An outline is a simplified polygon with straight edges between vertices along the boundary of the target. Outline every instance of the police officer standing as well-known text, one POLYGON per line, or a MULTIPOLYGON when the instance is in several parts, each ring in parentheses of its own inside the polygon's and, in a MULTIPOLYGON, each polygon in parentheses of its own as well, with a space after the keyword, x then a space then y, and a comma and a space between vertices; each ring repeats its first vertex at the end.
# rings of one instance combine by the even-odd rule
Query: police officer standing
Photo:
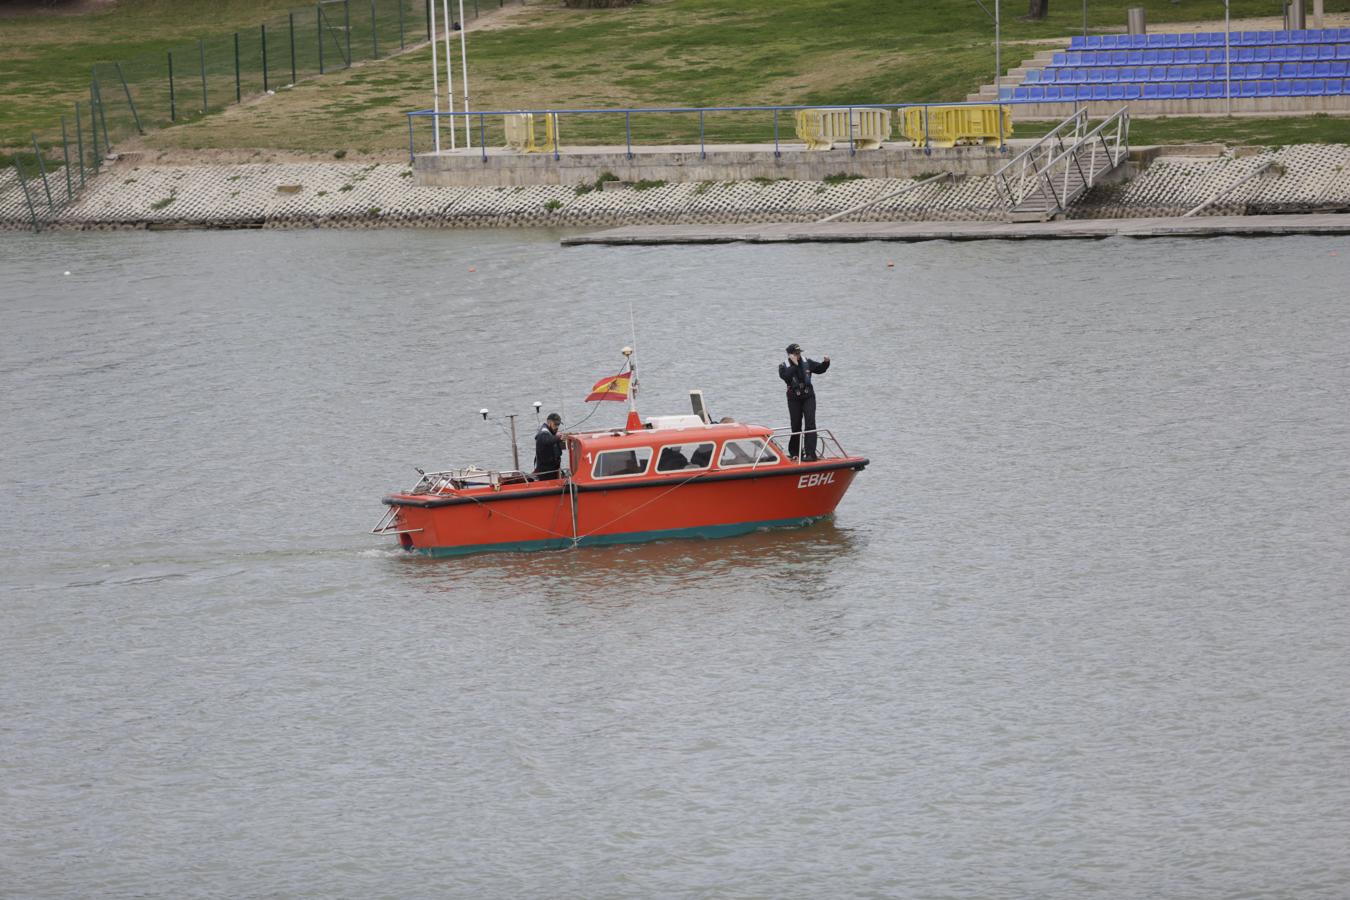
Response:
POLYGON ((792 343, 786 347, 787 361, 779 365, 779 376, 787 384, 787 396, 792 432, 789 442, 789 455, 794 459, 798 458, 799 443, 804 427, 806 432, 804 451, 801 457, 803 461, 815 461, 817 441, 815 413, 816 401, 811 375, 825 373, 830 366, 830 357, 826 354, 819 362, 804 357, 799 343, 792 343))
POLYGON ((564 441, 558 433, 562 421, 559 413, 550 413, 535 435, 535 443, 536 447, 534 475, 537 480, 550 480, 562 477, 562 457, 564 441))

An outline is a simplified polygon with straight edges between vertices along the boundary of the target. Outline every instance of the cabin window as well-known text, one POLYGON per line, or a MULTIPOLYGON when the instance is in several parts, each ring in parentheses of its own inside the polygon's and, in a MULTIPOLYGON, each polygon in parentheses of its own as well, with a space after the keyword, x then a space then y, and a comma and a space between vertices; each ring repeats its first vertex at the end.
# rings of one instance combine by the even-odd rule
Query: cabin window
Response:
POLYGON ((778 461, 778 457, 774 450, 766 447, 765 442, 759 439, 740 439, 725 441, 719 461, 720 468, 729 468, 759 464, 771 464, 778 461))
POLYGON ((662 473, 685 470, 705 469, 710 467, 715 446, 713 442, 670 445, 662 448, 658 457, 657 472, 662 473))
POLYGON ((598 454, 593 470, 593 477, 600 479, 644 474, 652 456, 652 449, 647 446, 629 449, 606 451, 598 454))

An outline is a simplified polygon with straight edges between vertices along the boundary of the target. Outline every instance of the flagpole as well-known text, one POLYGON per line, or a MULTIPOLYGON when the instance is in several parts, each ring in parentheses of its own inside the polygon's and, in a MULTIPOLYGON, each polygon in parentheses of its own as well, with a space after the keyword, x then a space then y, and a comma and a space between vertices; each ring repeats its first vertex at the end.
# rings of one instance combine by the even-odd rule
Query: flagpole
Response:
POLYGON ((435 24, 435 2, 428 4, 428 10, 431 38, 433 86, 433 117, 434 151, 439 153, 441 149, 440 130, 441 125, 440 121, 439 84, 437 50, 435 24))
POLYGON ((451 117, 450 140, 450 150, 456 150, 456 138, 454 114, 455 108, 453 81, 453 61, 451 51, 451 18, 449 0, 442 0, 442 10, 444 21, 444 51, 446 70, 447 100, 447 111, 451 117))
POLYGON ((465 113, 465 146, 472 148, 471 122, 468 115, 470 103, 468 76, 466 40, 467 23, 464 13, 464 0, 459 0, 460 22, 460 36, 462 71, 463 101, 463 109, 465 113))

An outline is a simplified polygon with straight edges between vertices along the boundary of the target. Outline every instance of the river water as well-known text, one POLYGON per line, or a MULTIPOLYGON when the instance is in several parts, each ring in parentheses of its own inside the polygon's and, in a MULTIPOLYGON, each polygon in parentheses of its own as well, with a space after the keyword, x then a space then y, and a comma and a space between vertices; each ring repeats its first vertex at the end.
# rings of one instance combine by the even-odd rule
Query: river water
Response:
MULTIPOLYGON (((1350 891, 1350 241, 1318 238, 886 245, 559 249, 556 233, 316 232, 0 235, 0 499, 0 893, 6 896, 319 897, 1346 897, 1350 891), (619 370, 632 304, 646 413, 684 412, 687 388, 703 388, 715 415, 786 424, 776 365, 788 341, 835 361, 819 381, 821 423, 871 461, 829 523, 738 538, 435 561, 408 558, 371 535, 383 492, 415 481, 413 467, 509 463, 510 437, 476 411, 520 412, 526 449, 537 399, 577 425, 590 384, 619 370)), ((621 404, 605 404, 585 425, 621 422, 621 404)))

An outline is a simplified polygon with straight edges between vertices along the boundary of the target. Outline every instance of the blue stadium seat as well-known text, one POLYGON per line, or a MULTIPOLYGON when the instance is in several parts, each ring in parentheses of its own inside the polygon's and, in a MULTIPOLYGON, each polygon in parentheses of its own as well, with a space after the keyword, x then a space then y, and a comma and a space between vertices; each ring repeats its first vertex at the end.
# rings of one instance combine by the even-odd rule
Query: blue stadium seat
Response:
POLYGON ((1162 35, 1158 34, 1149 34, 1147 37, 1147 46, 1151 48, 1160 48, 1163 46, 1162 41, 1162 35))
POLYGON ((1030 84, 1040 83, 1041 79, 1041 70, 1035 69, 1029 69, 1026 74, 1023 83, 1030 84))
POLYGON ((1224 84, 1221 82, 1212 82, 1206 85, 1206 99, 1220 99, 1224 97, 1224 84))
POLYGON ((1158 52, 1155 50, 1148 50, 1143 51, 1140 63, 1144 65, 1154 65, 1158 63, 1158 52))
POLYGON ((1263 64, 1260 77, 1272 80, 1280 77, 1281 63, 1272 62, 1263 64))
POLYGON ((1269 46, 1262 46, 1251 48, 1251 54, 1248 61, 1255 62, 1264 62, 1271 61, 1275 54, 1280 48, 1269 46))
POLYGON ((1329 63, 1331 77, 1345 77, 1350 71, 1350 64, 1345 61, 1334 61, 1329 63))
POLYGON ((1350 43, 1350 28, 1339 28, 1338 42, 1345 42, 1350 43))
POLYGON ((1162 37, 1162 46, 1165 48, 1176 48, 1179 44, 1178 35, 1174 34, 1164 34, 1162 37))
POLYGON ((1320 53, 1320 48, 1313 46, 1303 46, 1301 56, 1301 61, 1308 62, 1313 62, 1319 59, 1320 53))
POLYGON ((1255 49, 1250 47, 1240 47, 1234 54, 1230 49, 1230 60, 1247 63, 1255 61, 1255 49))
POLYGON ((1019 86, 1013 88, 1005 87, 1001 88, 999 96, 1001 102, 1020 101, 1024 101, 1028 99, 1028 88, 1019 86))
POLYGON ((1319 62, 1315 64, 1315 69, 1314 76, 1320 78, 1326 78, 1331 76, 1331 67, 1332 63, 1328 62, 1319 62))
POLYGON ((1244 81, 1237 84, 1238 89, 1237 96, 1245 98, 1254 97, 1257 95, 1257 83, 1252 81, 1244 81))
POLYGON ((1251 31, 1245 31, 1240 33, 1238 40, 1244 46, 1255 46, 1258 42, 1258 33, 1251 31))
POLYGON ((1114 101, 1125 100, 1125 85, 1121 84, 1113 84, 1107 86, 1108 94, 1107 99, 1114 101))
POLYGON ((1316 64, 1311 62, 1302 62, 1297 65, 1297 73, 1296 77, 1302 79, 1311 78, 1315 76, 1315 70, 1316 64))
POLYGON ((1318 36, 1314 39, 1319 43, 1336 43, 1339 39, 1337 29, 1321 29, 1315 32, 1318 36))
POLYGON ((1168 80, 1168 67, 1162 66, 1155 66, 1150 68, 1149 78, 1146 80, 1150 81, 1159 82, 1168 80))
POLYGON ((1211 49, 1206 51, 1206 61, 1212 63, 1221 63, 1225 61, 1225 56, 1224 51, 1221 47, 1220 49, 1211 49))
POLYGON ((1158 99, 1171 99, 1175 96, 1174 85, 1170 83, 1163 83, 1158 85, 1158 99))
POLYGON ((1085 49, 1092 50, 1099 49, 1102 45, 1102 40, 1100 36, 1090 36, 1085 37, 1084 45, 1085 49))
POLYGON ((1173 85, 1173 95, 1174 99, 1189 99, 1192 95, 1192 86, 1186 82, 1173 85))
POLYGON ((1104 74, 1107 70, 1103 67, 1093 67, 1087 70, 1086 82, 1090 84, 1099 84, 1104 82, 1104 74))
POLYGON ((1288 46, 1284 47, 1271 47, 1271 61, 1281 62, 1290 61, 1296 61, 1299 57, 1301 53, 1301 48, 1288 46))
POLYGON ((1222 46, 1224 42, 1223 33, 1206 33, 1197 36, 1198 38, 1197 45, 1208 47, 1222 46))
POLYGON ((1062 91, 1060 87, 1051 85, 1044 88, 1045 92, 1046 101, 1056 101, 1060 100, 1062 91))
POLYGON ((1307 87, 1308 82, 1305 80, 1295 80, 1291 82, 1292 88, 1291 96, 1306 96, 1308 88, 1307 87))
POLYGON ((1103 83, 1114 83, 1120 81, 1120 72, 1123 70, 1112 67, 1108 67, 1103 70, 1103 83))
POLYGON ((1262 81, 1257 83, 1257 97, 1269 97, 1273 96, 1274 90, 1274 85, 1273 81, 1262 81))
POLYGON ((1052 60, 1051 65, 1056 67, 1068 65, 1068 58, 1066 53, 1054 53, 1052 56, 1052 60))
POLYGON ((1274 43, 1274 32, 1268 31, 1261 31, 1256 33, 1258 45, 1270 45, 1274 43))
POLYGON ((1157 99, 1159 95, 1159 84, 1150 82, 1142 85, 1141 97, 1146 100, 1157 99))
POLYGON ((1317 48, 1317 59, 1325 61, 1336 59, 1336 47, 1333 45, 1322 45, 1317 48))
POLYGON ((1091 99, 1102 101, 1109 99, 1108 94, 1108 87, 1102 84, 1091 86, 1091 99))
POLYGON ((1090 85, 1082 84, 1075 87, 1076 94, 1076 98, 1080 100, 1087 100, 1091 99, 1091 93, 1092 89, 1090 85))
POLYGON ((1124 86, 1125 95, 1124 100, 1135 100, 1140 99, 1142 86, 1140 84, 1132 83, 1124 86))
POLYGON ((1044 87, 1039 85, 1031 86, 1027 89, 1029 98, 1032 102, 1043 101, 1046 97, 1046 92, 1044 87))
POLYGON ((1336 46, 1336 58, 1339 60, 1350 60, 1350 43, 1345 44, 1340 44, 1336 46))
POLYGON ((1206 61, 1207 52, 1203 49, 1197 49, 1193 48, 1188 50, 1182 51, 1185 55, 1185 61, 1190 64, 1199 64, 1206 61))
POLYGON ((1131 50, 1141 50, 1147 48, 1147 35, 1134 35, 1129 37, 1128 45, 1131 50))
POLYGON ((1293 95, 1293 89, 1294 82, 1290 80, 1284 79, 1275 82, 1275 88, 1274 95, 1278 97, 1285 97, 1293 95))
POLYGON ((1291 35, 1294 32, 1286 31, 1276 31, 1274 34, 1273 44, 1287 44, 1291 42, 1291 35))
POLYGON ((1325 79, 1313 79, 1308 82, 1308 95, 1313 96, 1320 96, 1324 94, 1325 90, 1325 79))
POLYGON ((1107 65, 1120 66, 1128 64, 1128 55, 1129 51, 1121 50, 1115 50, 1110 52, 1109 59, 1106 63, 1107 65))
POLYGON ((1211 80, 1214 76, 1214 66, 1208 63, 1197 66, 1197 78, 1200 80, 1211 80))
POLYGON ((1074 50, 1085 48, 1085 36, 1073 36, 1071 40, 1069 47, 1074 50))
POLYGON ((1287 79, 1291 79, 1297 77, 1299 64, 1290 62, 1280 64, 1280 77, 1287 79))
POLYGON ((1333 93, 1333 87, 1335 88, 1334 93, 1339 94, 1350 94, 1350 78, 1340 80, 1334 79, 1327 82, 1328 89, 1327 93, 1333 93))
POLYGON ((1179 37, 1179 47, 1186 48, 1192 48, 1196 46, 1196 36, 1193 34, 1181 34, 1179 37))
POLYGON ((1198 79, 1198 68, 1195 66, 1186 66, 1182 68, 1182 79, 1188 81, 1194 81, 1198 79))

